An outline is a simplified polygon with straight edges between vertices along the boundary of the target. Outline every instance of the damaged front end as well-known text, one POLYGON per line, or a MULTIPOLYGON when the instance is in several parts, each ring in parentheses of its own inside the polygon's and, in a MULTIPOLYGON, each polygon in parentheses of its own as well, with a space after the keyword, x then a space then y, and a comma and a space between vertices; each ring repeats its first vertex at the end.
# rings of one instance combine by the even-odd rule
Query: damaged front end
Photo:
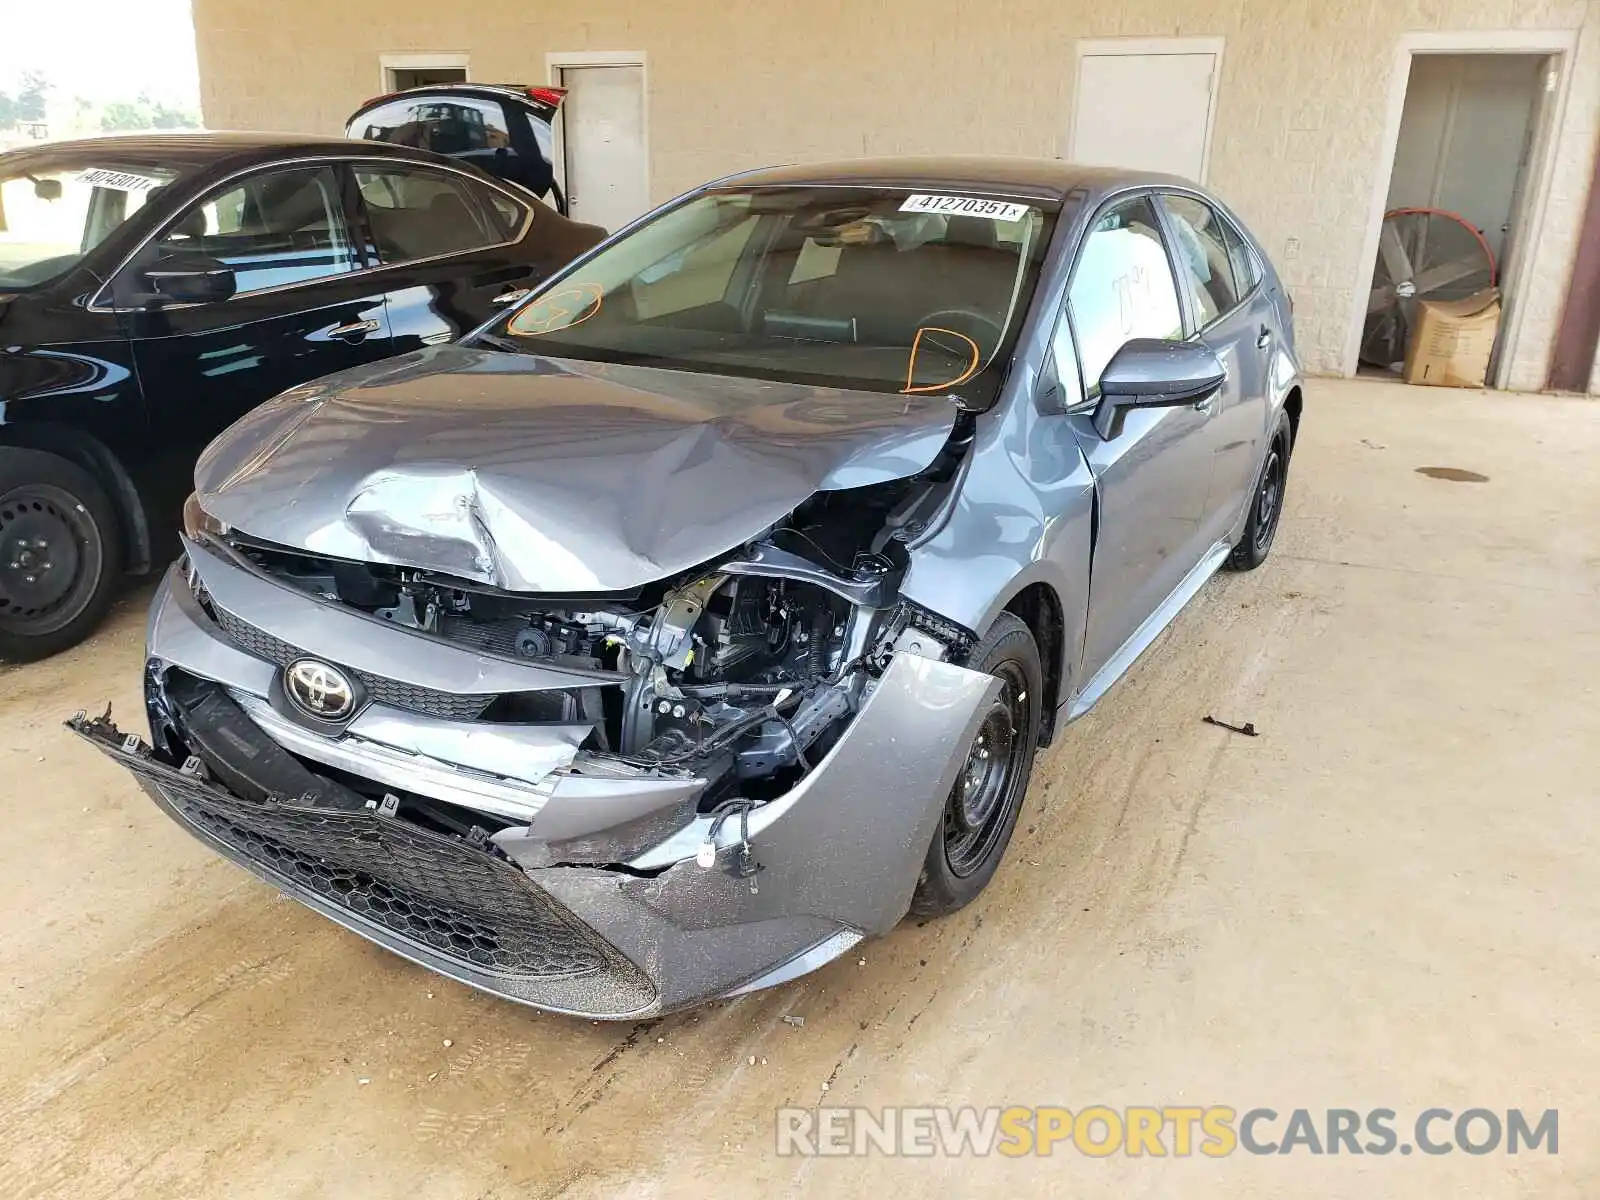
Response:
POLYGON ((925 854, 997 680, 961 666, 969 634, 900 598, 907 542, 947 497, 964 447, 959 427, 941 459, 912 479, 814 496, 738 552, 623 593, 527 594, 417 568, 335 559, 264 542, 222 526, 191 501, 183 558, 164 579, 151 613, 146 687, 151 743, 80 714, 71 727, 130 769, 157 802, 203 841, 319 911, 377 943, 469 984, 549 1010, 601 1018, 637 1017, 776 983, 813 969, 904 916, 925 854))

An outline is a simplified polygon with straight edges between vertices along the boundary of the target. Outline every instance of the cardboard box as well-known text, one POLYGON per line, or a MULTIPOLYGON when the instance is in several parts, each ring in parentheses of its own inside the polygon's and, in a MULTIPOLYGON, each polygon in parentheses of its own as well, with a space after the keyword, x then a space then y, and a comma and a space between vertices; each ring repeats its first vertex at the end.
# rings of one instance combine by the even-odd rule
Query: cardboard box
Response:
POLYGON ((1496 340, 1501 311, 1498 289, 1487 288, 1459 301, 1418 301, 1402 374, 1406 383, 1482 389, 1486 381, 1489 363, 1496 340))

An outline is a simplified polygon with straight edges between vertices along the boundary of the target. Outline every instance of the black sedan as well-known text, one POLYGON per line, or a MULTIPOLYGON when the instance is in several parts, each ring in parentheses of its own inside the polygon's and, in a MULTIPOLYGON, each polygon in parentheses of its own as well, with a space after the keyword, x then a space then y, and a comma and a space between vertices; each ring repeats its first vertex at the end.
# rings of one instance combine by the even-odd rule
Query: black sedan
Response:
POLYGON ((175 518, 197 453, 213 436, 257 404, 301 382, 459 336, 604 237, 604 230, 565 219, 523 190, 438 154, 393 145, 276 134, 143 135, 57 144, 0 155, 0 660, 37 659, 77 643, 99 622, 123 572, 147 572, 166 555, 167 511, 175 518))

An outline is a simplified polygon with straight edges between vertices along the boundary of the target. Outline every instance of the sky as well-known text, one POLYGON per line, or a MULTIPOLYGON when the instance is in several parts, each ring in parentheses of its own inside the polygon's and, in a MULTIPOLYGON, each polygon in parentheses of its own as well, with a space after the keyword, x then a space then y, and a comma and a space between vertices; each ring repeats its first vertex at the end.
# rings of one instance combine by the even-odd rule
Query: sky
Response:
POLYGON ((140 93, 198 110, 198 78, 189 0, 0 0, 0 90, 13 92, 23 70, 42 70, 56 86, 54 101, 80 95, 91 100, 133 99, 140 93))

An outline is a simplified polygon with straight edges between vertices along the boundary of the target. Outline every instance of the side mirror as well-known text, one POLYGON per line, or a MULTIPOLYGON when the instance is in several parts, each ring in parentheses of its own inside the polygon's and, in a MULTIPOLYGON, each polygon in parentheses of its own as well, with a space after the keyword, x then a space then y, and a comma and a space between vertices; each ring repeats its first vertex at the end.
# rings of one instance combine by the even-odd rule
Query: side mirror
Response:
POLYGON ((233 269, 216 259, 195 252, 181 251, 162 257, 143 273, 156 299, 184 303, 210 303, 226 301, 236 293, 236 278, 233 269))
POLYGON ((1094 414, 1094 426, 1101 439, 1110 440, 1120 434, 1123 416, 1130 407, 1173 407, 1198 401, 1216 391, 1226 379, 1226 369, 1213 351, 1199 343, 1153 339, 1133 339, 1122 345, 1106 367, 1100 379, 1101 398, 1094 414))

